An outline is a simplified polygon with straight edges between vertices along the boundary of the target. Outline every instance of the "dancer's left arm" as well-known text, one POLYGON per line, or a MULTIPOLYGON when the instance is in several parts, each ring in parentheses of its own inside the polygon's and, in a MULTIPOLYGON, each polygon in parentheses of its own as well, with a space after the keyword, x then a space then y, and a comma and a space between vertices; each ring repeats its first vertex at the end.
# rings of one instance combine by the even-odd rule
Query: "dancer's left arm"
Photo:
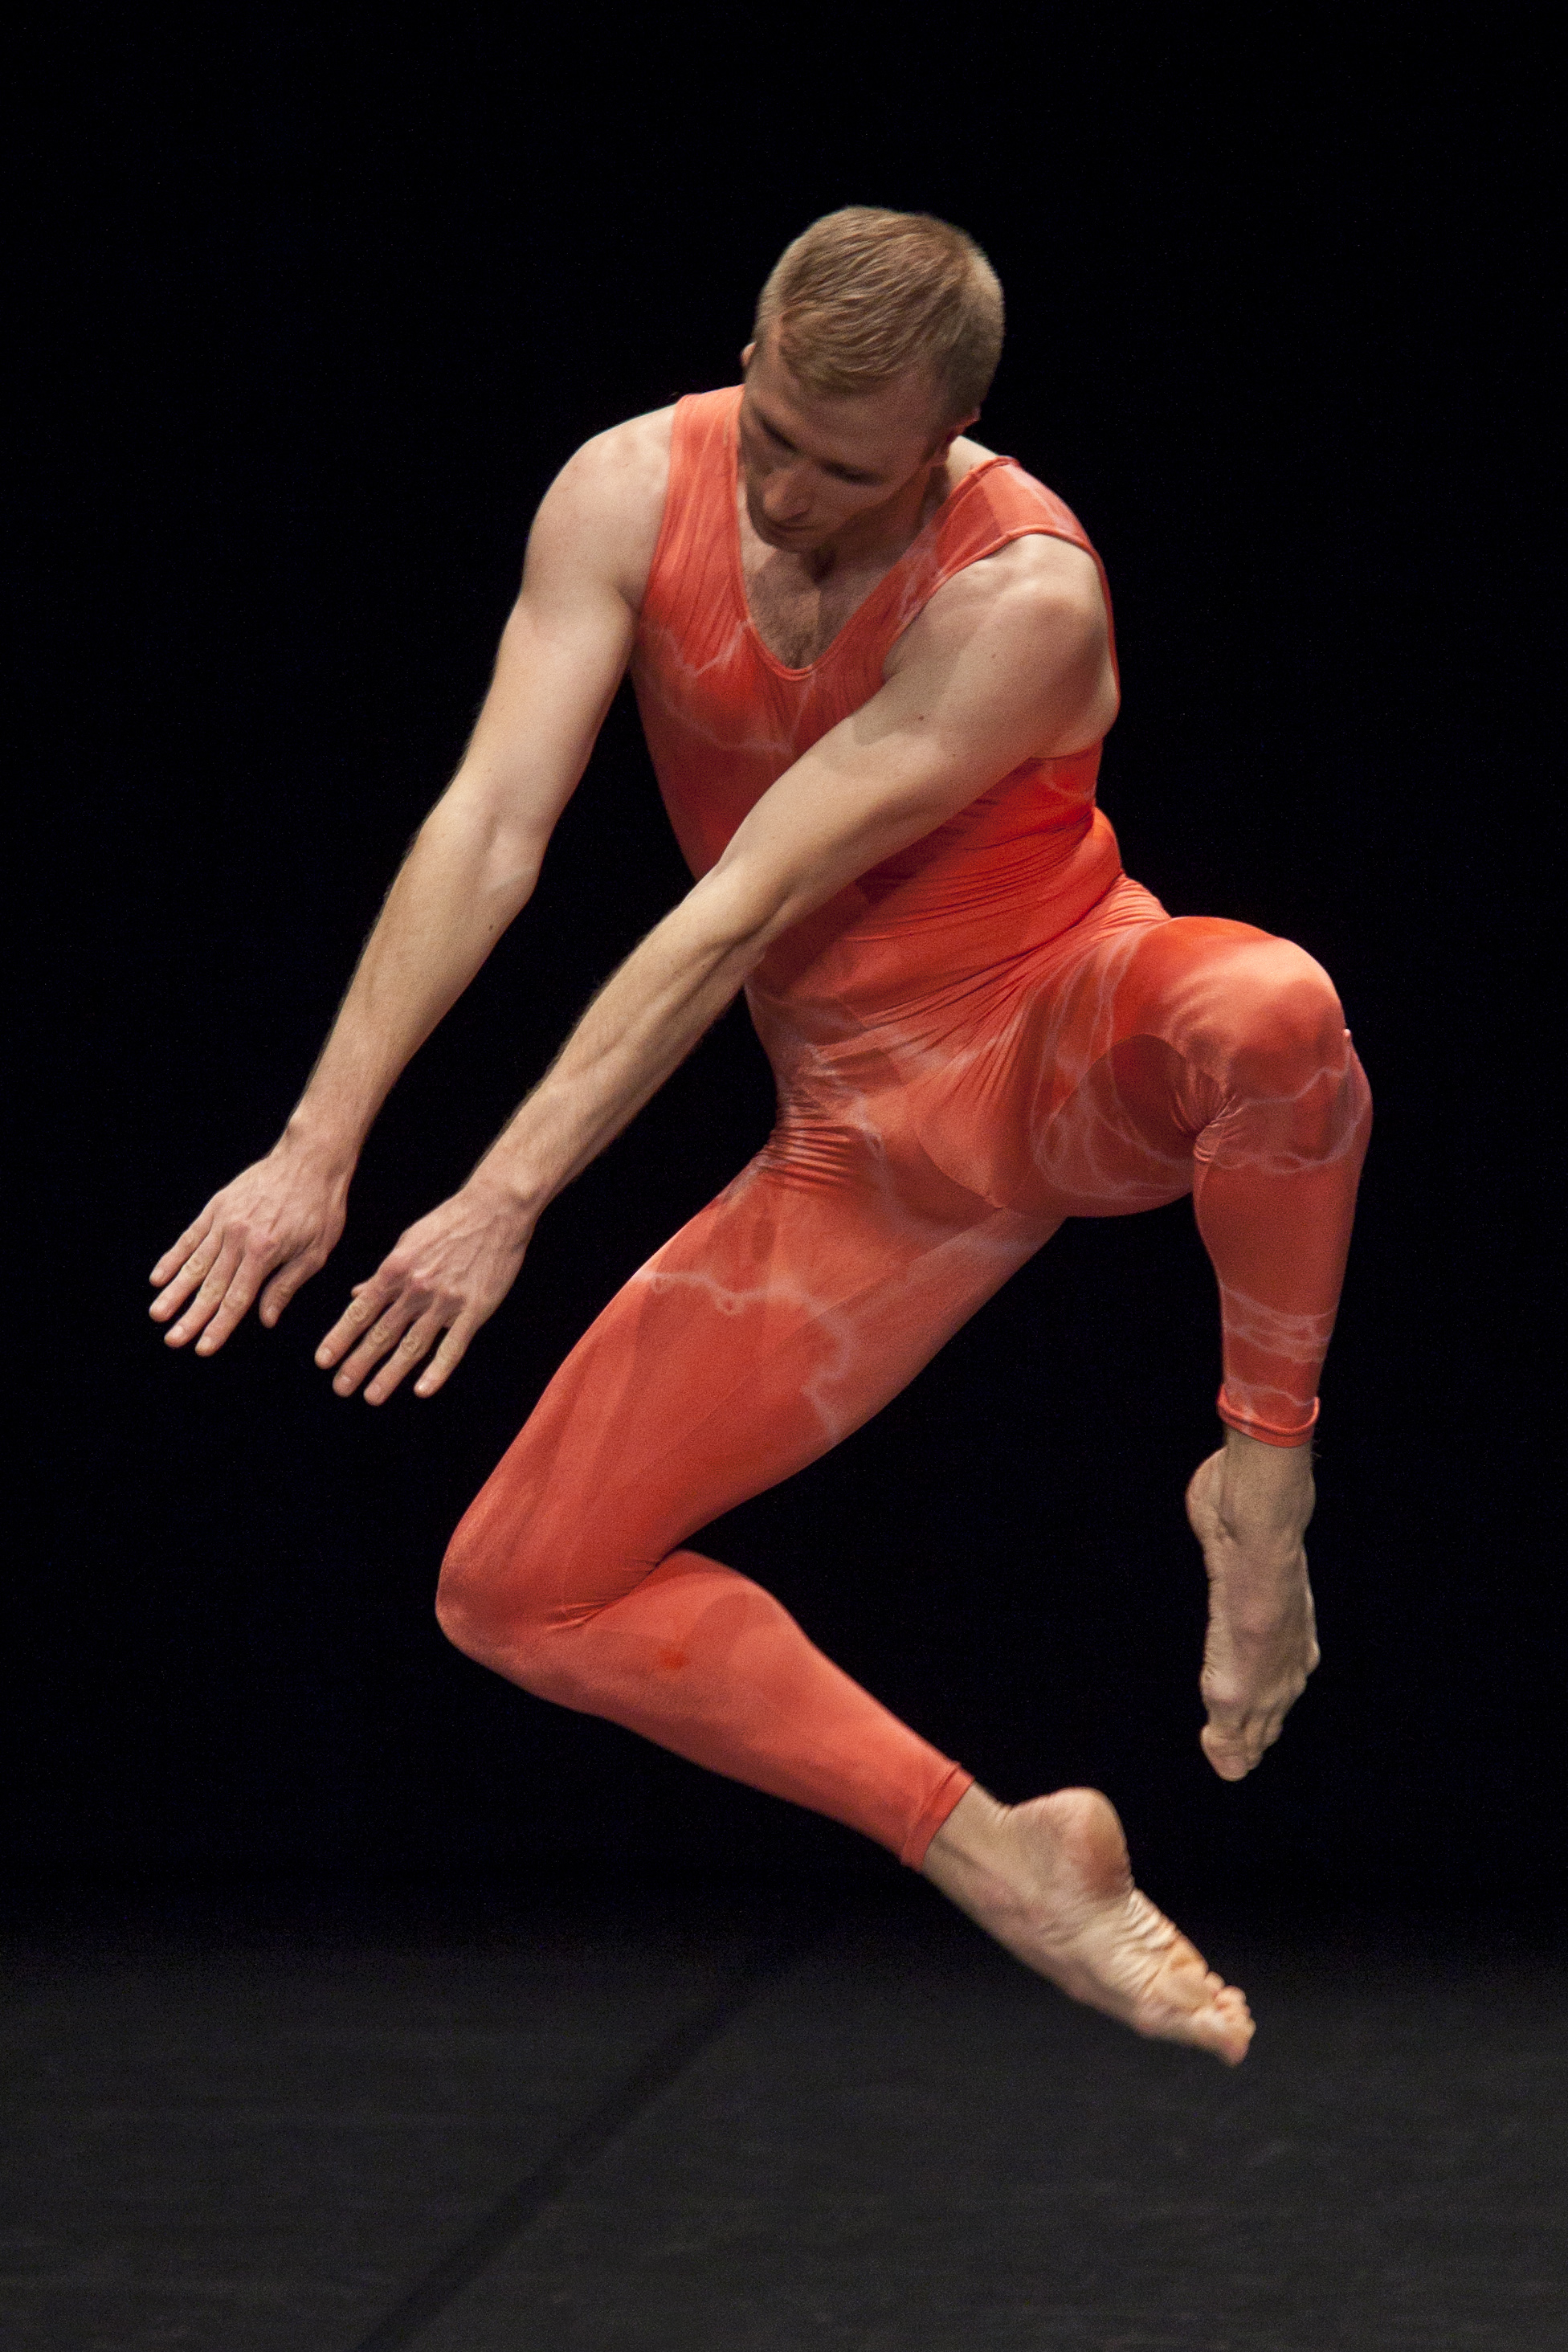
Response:
POLYGON ((324 1339, 317 1357, 346 1395, 368 1378, 367 1401, 380 1403, 435 1347, 416 1392, 433 1394, 512 1283, 542 1210, 635 1116, 735 996, 772 942, 868 869, 925 835, 1027 758, 1066 754, 1099 739, 1115 714, 1115 687, 1099 578, 1089 556, 1059 541, 1030 537, 962 573, 936 595, 896 647, 883 688, 785 772, 746 817, 718 863, 622 964, 583 1016, 554 1063, 458 1193, 409 1229, 324 1339))

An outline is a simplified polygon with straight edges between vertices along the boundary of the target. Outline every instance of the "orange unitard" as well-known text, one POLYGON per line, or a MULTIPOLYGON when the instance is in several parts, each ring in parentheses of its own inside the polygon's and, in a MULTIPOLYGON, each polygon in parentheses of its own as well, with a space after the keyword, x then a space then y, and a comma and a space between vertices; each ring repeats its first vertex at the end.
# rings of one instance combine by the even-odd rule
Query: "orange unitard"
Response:
MULTIPOLYGON (((703 1765, 852 1824, 914 1865, 972 1780, 824 1657, 776 1601, 752 1581, 684 1546, 692 1532, 815 1459, 878 1412, 1068 1216, 1131 1213, 1190 1193, 1219 1286, 1225 1370, 1218 1412, 1229 1427, 1282 1447, 1307 1443, 1341 1283, 1371 1106, 1330 979, 1304 950, 1240 922, 1171 917, 1121 870, 1112 829, 1093 804, 1100 746, 1024 764, 920 842, 868 872, 772 947, 747 989, 752 1016, 778 1077, 779 1116, 769 1142, 731 1183, 628 1281, 571 1354, 458 1530, 443 1572, 440 1621, 458 1645, 537 1695, 611 1718, 703 1765)), ((684 399, 676 409, 668 502, 643 608, 632 675, 664 800, 693 873, 711 866, 749 808, 820 736, 878 691, 888 649, 943 581, 1020 535, 1044 532, 1089 548, 1071 512, 1009 458, 990 458, 967 474, 816 664, 792 670, 773 658, 748 614, 737 531, 737 389, 684 399)))

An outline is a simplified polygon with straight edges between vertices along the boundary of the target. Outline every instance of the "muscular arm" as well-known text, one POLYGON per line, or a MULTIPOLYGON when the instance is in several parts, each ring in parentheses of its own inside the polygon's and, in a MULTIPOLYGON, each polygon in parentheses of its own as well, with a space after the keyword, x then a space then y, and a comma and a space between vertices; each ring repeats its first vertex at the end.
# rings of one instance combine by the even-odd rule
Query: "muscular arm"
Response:
POLYGON ((352 1162, 397 1076, 469 982, 532 892, 552 830, 584 767, 625 663, 634 618, 618 598, 585 595, 563 613, 530 595, 526 584, 503 632, 494 678, 468 752, 453 782, 424 822, 382 908, 325 1047, 289 1127, 352 1162))
POLYGON ((275 1150, 218 1194, 152 1272, 162 1290, 151 1311, 174 1346, 197 1337, 202 1354, 219 1347, 265 1285, 260 1313, 268 1325, 328 1254, 341 1232, 349 1181, 368 1129, 401 1071, 479 969, 531 893, 552 827, 580 777, 630 652, 638 600, 662 502, 658 419, 637 419, 579 450, 542 501, 531 535, 521 590, 502 635, 492 683, 458 772, 423 824, 385 901, 315 1070, 275 1150))
POLYGON ((392 1350, 366 1393, 379 1402, 439 1337, 439 1349, 416 1385, 422 1395, 437 1389, 511 1280, 542 1209, 634 1116, 739 991, 772 941, 873 865, 922 836, 1028 757, 1068 752, 1099 738, 1115 713, 1115 694, 1102 599, 1091 559, 1059 542, 1030 539, 949 583, 901 640, 883 688, 783 775, 744 820, 718 864, 634 951, 591 1005, 552 1067, 455 1198, 409 1233, 328 1336, 317 1360, 342 1365, 335 1385, 347 1394, 392 1350))

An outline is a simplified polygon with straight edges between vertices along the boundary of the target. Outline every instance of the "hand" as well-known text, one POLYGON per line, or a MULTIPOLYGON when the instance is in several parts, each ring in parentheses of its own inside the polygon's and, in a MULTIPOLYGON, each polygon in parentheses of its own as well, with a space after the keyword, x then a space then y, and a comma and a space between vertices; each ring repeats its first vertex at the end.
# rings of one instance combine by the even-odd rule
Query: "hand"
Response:
POLYGON ((162 1287, 149 1312, 161 1324, 180 1314, 165 1336, 166 1344, 178 1348, 195 1337, 197 1355, 209 1355, 220 1348, 262 1289, 259 1319, 270 1328, 298 1288, 321 1267, 342 1234, 352 1165, 295 1142, 286 1135, 265 1159, 252 1165, 219 1192, 153 1269, 150 1280, 162 1287))
POLYGON ((321 1341, 315 1360, 323 1370, 341 1364, 332 1385, 339 1395, 351 1395, 382 1358, 388 1358, 364 1391, 367 1403, 382 1403, 439 1338, 437 1351, 416 1383, 415 1393, 428 1397, 440 1388, 462 1357, 473 1334, 495 1310, 517 1276, 534 1223, 521 1216, 511 1201, 470 1184, 410 1227, 370 1279, 354 1286, 353 1303, 321 1341))

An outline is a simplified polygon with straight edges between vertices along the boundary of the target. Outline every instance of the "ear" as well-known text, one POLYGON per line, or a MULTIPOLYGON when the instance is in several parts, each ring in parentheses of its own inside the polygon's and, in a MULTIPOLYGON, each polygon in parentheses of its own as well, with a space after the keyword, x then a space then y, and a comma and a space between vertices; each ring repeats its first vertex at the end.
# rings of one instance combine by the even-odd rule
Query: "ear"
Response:
POLYGON ((944 462, 954 440, 978 421, 980 411, 977 410, 944 427, 942 434, 932 446, 928 463, 944 462))
POLYGON ((741 364, 743 373, 747 370, 756 348, 754 341, 744 346, 740 354, 741 364))

